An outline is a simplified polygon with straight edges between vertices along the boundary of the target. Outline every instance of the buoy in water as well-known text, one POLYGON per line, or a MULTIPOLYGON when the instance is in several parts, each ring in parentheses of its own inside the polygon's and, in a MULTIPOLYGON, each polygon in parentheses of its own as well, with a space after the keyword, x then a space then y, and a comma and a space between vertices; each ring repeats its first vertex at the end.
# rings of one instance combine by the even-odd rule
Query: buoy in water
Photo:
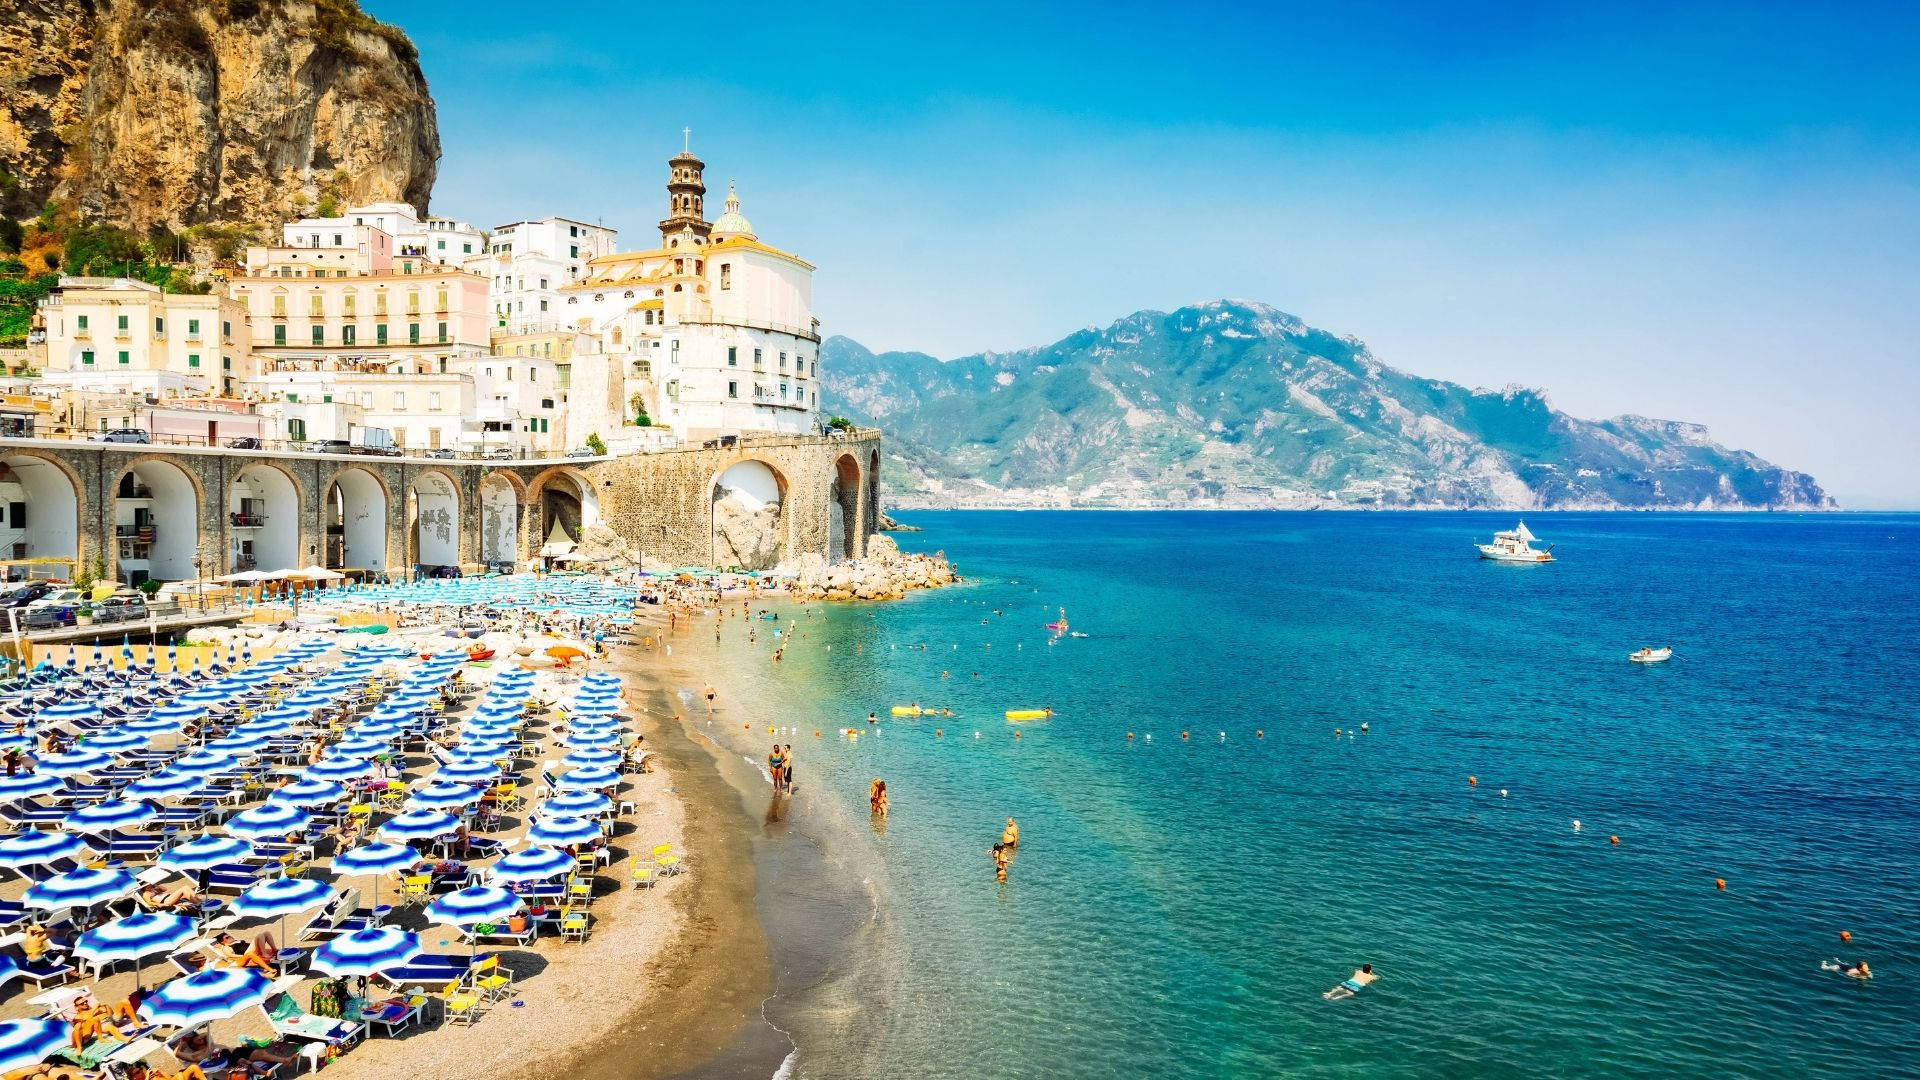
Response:
POLYGON ((1620 838, 1616 835, 1610 835, 1610 843, 1617 846, 1620 842, 1620 838))
POLYGON ((1843 930, 1839 932, 1840 939, 1844 942, 1850 942, 1851 938, 1850 931, 1843 930))
POLYGON ((1572 820, 1572 829, 1577 832, 1582 829, 1582 823, 1577 819, 1572 820))
POLYGON ((1503 788, 1499 793, 1502 798, 1508 797, 1508 790, 1503 788))
POLYGON ((980 739, 982 736, 981 732, 977 731, 972 734, 975 739, 980 739))

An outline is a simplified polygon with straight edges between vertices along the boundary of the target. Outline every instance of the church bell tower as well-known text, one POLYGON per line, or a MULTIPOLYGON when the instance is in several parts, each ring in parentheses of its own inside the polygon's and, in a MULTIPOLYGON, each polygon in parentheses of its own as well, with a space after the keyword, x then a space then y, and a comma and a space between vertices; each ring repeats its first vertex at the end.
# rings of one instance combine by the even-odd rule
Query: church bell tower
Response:
POLYGON ((689 140, 682 153, 669 160, 670 176, 667 186, 669 194, 669 216, 659 223, 663 248, 686 248, 702 246, 707 242, 712 226, 704 219, 703 202, 706 189, 703 180, 704 163, 690 152, 690 131, 683 131, 689 140))

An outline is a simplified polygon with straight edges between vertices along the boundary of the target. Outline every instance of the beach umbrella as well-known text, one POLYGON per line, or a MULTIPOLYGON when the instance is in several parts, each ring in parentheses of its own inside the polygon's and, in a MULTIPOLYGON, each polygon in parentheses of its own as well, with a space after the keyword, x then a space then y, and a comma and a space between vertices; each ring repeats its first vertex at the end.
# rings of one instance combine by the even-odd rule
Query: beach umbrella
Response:
POLYGON ((85 845, 75 836, 62 832, 35 830, 17 834, 0 842, 0 867, 16 869, 33 866, 41 866, 61 860, 77 858, 85 849, 85 845))
POLYGON ((205 776, 168 769, 135 781, 122 790, 123 796, 136 799, 155 799, 182 798, 199 793, 209 785, 205 776))
POLYGON ((582 817, 593 817, 607 813, 613 809, 613 800, 606 795, 593 791, 572 791, 559 794, 545 800, 536 810, 537 814, 568 815, 582 817))
POLYGON ((276 838, 303 831, 309 823, 311 815, 307 811, 285 803, 267 802, 260 806, 235 814, 226 821, 225 826, 230 834, 250 840, 276 838))
POLYGON ((442 766, 433 774, 433 780, 463 784, 490 782, 500 775, 501 769, 490 761, 461 761, 442 766))
POLYGON ((582 732, 570 731, 561 741, 570 749, 612 749, 619 746, 621 739, 620 733, 609 731, 582 732))
POLYGON ((64 1021, 42 1019, 0 1020, 0 1071, 10 1072, 36 1065, 71 1043, 70 1026, 64 1021))
POLYGON ((337 978, 376 975, 388 970, 406 965, 418 957, 422 950, 418 935, 392 928, 369 928, 331 939, 314 950, 309 961, 310 969, 337 978))
POLYGON ((179 731, 183 725, 183 721, 164 717, 151 717, 127 722, 119 726, 120 731, 138 734, 149 738, 179 731))
POLYGON ((484 794, 484 790, 478 786, 442 781, 435 781, 413 791, 409 798, 410 806, 430 810, 451 810, 468 807, 478 803, 484 794))
POLYGON ((406 726, 401 722, 368 720, 354 725, 346 732, 352 738, 376 739, 382 746, 390 744, 391 740, 404 732, 406 726))
POLYGON ((21 901, 25 907, 46 910, 55 910, 72 907, 88 907, 125 896, 137 890, 138 884, 132 876, 124 871, 82 869, 59 875, 37 883, 27 889, 21 901))
POLYGON ((562 775, 557 782, 556 787, 561 790, 591 790, 609 787, 619 784, 621 777, 617 770, 601 766, 590 766, 572 770, 562 775))
POLYGON ((68 669, 74 669, 78 667, 77 649, 75 644, 70 643, 65 665, 68 669))
POLYGON ((41 758, 38 763, 38 772, 57 777, 68 777, 96 771, 114 765, 113 759, 106 754, 86 749, 78 749, 69 753, 51 754, 41 758))
POLYGON ((544 881, 569 873, 577 867, 575 858, 563 851, 550 847, 531 847, 505 855, 487 871, 491 881, 505 885, 529 881, 544 881))
POLYGON ((363 777, 372 771, 373 765, 369 761, 344 758, 328 758, 305 769, 300 775, 301 779, 333 781, 343 781, 363 777))
POLYGON ((442 923, 464 927, 480 923, 502 922, 523 906, 522 899, 502 888, 491 886, 473 886, 442 895, 429 904, 425 912, 430 923, 442 923))
POLYGON ((65 786, 58 778, 35 774, 23 774, 10 777, 0 777, 0 802, 15 802, 29 799, 63 790, 65 786))
POLYGON ((562 764, 570 768, 592 766, 611 766, 616 764, 624 757, 620 752, 610 749, 592 749, 569 752, 561 760, 562 764))
POLYGON ((171 766, 172 771, 189 774, 210 775, 233 769, 240 761, 236 755, 210 749, 206 749, 185 756, 176 760, 171 766))
POLYGON ((149 737, 135 732, 121 729, 89 737, 81 743, 81 749, 109 753, 121 753, 144 747, 151 741, 149 737))
POLYGON ((178 721, 182 724, 203 718, 208 711, 205 705, 181 700, 155 706, 148 714, 154 718, 178 721))
POLYGON ((169 914, 136 913, 89 930, 79 936, 72 949, 73 955, 93 963, 96 973, 102 965, 122 960, 138 961, 155 953, 171 951, 198 935, 198 928, 195 919, 169 914))
POLYGON ((253 855, 253 844, 234 837, 204 835, 180 844, 162 853, 157 860, 157 865, 163 868, 182 872, 195 871, 241 860, 253 855))
POLYGON ((101 714, 98 704, 90 700, 73 700, 59 703, 42 708, 39 712, 39 718, 54 720, 74 720, 95 718, 101 714))
POLYGON ((332 886, 318 880, 298 878, 282 878, 254 886, 239 894, 231 903, 229 910, 234 915, 258 918, 275 918, 305 910, 325 902, 332 894, 332 886))
POLYGON ((0 952, 0 987, 23 974, 18 963, 9 955, 0 952))
POLYGON ((391 740, 366 737, 354 737, 345 739, 328 747, 327 756, 331 757, 348 756, 375 755, 392 752, 391 740))
POLYGON ((445 812, 424 809, 406 811, 389 820, 380 830, 380 838, 389 842, 402 843, 411 840, 433 839, 455 833, 461 824, 457 818, 445 812))
POLYGON ((254 732, 238 728, 207 746, 210 752, 232 755, 239 758, 250 758, 256 756, 261 749, 272 743, 273 736, 263 732, 254 732))
POLYGON ((378 905, 379 879, 377 875, 405 870, 419 860, 419 854, 405 845, 389 843, 372 843, 335 855, 331 864, 336 874, 375 874, 374 901, 378 905))
POLYGON ((338 801, 346 797, 348 792, 344 785, 335 781, 313 780, 299 780, 270 792, 269 802, 281 802, 308 809, 338 801))
POLYGON ((160 708, 186 708, 190 706, 200 706, 223 705, 227 703, 235 696, 235 692, 219 684, 207 684, 184 692, 176 697, 176 704, 160 708))
POLYGON ((148 996, 139 1009, 152 1024, 190 1028, 230 1017, 264 1002, 271 991, 271 979, 253 968, 215 968, 176 978, 159 986, 148 996))
POLYGON ((156 816, 157 812, 153 806, 141 801, 121 799, 106 801, 76 808, 67 814, 63 823, 64 827, 74 832, 87 833, 109 832, 144 824, 156 816))
POLYGON ((527 833, 528 843, 555 846, 565 846, 587 844, 602 837, 602 830, 597 822, 583 818, 561 815, 537 819, 527 833))

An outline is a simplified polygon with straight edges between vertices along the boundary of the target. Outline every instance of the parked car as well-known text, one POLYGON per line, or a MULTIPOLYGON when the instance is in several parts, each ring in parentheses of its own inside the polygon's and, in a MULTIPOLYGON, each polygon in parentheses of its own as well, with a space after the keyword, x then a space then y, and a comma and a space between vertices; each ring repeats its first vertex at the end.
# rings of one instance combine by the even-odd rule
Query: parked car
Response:
POLYGON ((305 446, 310 453, 328 454, 346 454, 351 453, 351 448, 347 440, 337 439, 312 440, 305 446))
POLYGON ((54 584, 47 582, 33 582, 13 591, 0 598, 0 608, 24 608, 54 591, 54 584))
POLYGON ((566 455, 569 458, 589 458, 598 456, 592 449, 583 447, 568 451, 566 455))
POLYGON ((496 460, 514 460, 518 456, 512 447, 501 446, 485 452, 482 456, 487 459, 496 460))
POLYGON ((93 441, 105 443, 117 443, 148 444, 152 442, 150 434, 145 429, 131 428, 120 428, 104 431, 95 436, 93 441))
POLYGON ((68 587, 49 590, 25 606, 32 608, 63 606, 78 606, 86 596, 80 589, 68 587))
POLYGON ((434 448, 426 451, 424 456, 431 459, 452 459, 456 456, 454 451, 449 448, 434 448))
POLYGON ((127 594, 123 593, 95 602, 93 606, 94 618, 96 622, 132 621, 145 619, 148 613, 145 597, 139 594, 127 594))
POLYGON ((403 451, 397 446, 353 445, 346 452, 354 455, 369 456, 401 456, 403 451))
POLYGON ((77 608, 73 606, 35 606, 29 608, 19 616, 20 628, 27 630, 49 629, 74 625, 77 621, 77 608))
POLYGON ((226 444, 227 448, 259 450, 264 448, 262 440, 256 437, 239 437, 229 440, 226 444))

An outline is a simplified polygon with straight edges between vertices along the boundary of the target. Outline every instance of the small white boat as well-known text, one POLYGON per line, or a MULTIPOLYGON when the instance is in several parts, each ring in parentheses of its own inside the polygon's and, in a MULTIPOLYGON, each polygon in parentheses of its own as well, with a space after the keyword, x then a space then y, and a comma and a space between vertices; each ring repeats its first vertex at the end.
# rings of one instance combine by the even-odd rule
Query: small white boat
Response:
POLYGON ((1673 651, 1671 647, 1664 647, 1657 649, 1649 647, 1645 647, 1630 654, 1628 658, 1632 662, 1646 664, 1665 662, 1671 658, 1673 651))
POLYGON ((1546 550, 1533 548, 1531 544, 1536 538, 1521 521, 1515 529, 1496 532, 1491 544, 1476 544, 1481 558, 1497 561, 1523 563, 1541 563, 1553 561, 1550 544, 1546 550))

